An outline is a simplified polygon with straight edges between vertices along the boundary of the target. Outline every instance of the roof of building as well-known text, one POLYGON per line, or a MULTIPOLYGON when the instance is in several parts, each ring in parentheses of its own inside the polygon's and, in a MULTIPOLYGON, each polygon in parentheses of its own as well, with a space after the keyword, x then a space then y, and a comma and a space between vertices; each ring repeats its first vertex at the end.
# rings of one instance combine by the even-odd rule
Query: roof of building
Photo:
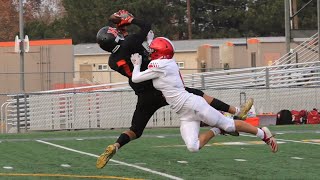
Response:
MULTIPOLYGON (((31 41, 25 39, 24 41, 29 43, 29 46, 36 46, 53 45, 72 45, 72 39, 55 39, 39 40, 29 40, 31 41)), ((19 43, 18 41, 14 42, 13 41, 10 41, 6 42, 0 42, 0 47, 13 47, 17 44, 15 43, 19 43)))
MULTIPOLYGON (((186 40, 182 40, 172 41, 175 47, 176 51, 176 52, 180 52, 197 51, 198 47, 202 45, 209 45, 215 47, 217 47, 227 42, 231 42, 236 45, 237 44, 245 44, 249 38, 226 38, 224 39, 202 39, 186 40)), ((107 52, 106 52, 99 47, 96 43, 90 43, 88 44, 82 44, 74 45, 74 54, 77 55, 90 55, 107 54, 107 52)), ((255 38, 258 39, 260 43, 267 42, 285 42, 285 37, 259 37, 255 38)))

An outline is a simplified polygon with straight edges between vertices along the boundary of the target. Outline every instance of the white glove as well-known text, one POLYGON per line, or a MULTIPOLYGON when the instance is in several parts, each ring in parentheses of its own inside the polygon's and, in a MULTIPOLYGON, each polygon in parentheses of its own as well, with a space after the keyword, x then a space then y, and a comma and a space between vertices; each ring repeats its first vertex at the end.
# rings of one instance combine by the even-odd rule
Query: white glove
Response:
POLYGON ((151 30, 150 30, 147 36, 147 42, 149 46, 154 38, 154 32, 151 30))
POLYGON ((139 54, 139 53, 134 53, 136 54, 132 54, 131 57, 131 61, 134 66, 139 65, 141 65, 142 60, 142 56, 140 55, 139 54))

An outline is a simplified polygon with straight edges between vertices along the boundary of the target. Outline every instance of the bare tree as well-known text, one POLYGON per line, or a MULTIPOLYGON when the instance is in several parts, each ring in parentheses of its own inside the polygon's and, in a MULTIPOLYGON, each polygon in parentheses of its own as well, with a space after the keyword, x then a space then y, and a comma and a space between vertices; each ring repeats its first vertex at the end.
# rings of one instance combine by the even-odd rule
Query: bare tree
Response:
POLYGON ((44 22, 48 24, 52 23, 55 19, 63 17, 64 13, 63 14, 64 11, 61 0, 27 0, 24 6, 25 6, 25 15, 26 21, 33 20, 39 20, 44 22))
POLYGON ((17 9, 16 10, 15 6, 11 0, 0 0, 0 41, 13 41, 15 36, 19 30, 19 21, 17 9))

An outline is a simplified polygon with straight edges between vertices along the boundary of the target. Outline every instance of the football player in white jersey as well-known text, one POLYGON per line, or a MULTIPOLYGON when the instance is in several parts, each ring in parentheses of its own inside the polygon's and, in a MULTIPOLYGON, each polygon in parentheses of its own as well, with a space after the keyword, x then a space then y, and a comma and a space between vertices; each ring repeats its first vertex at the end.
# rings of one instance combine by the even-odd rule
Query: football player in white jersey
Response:
POLYGON ((162 37, 158 37, 153 40, 150 45, 151 54, 150 55, 151 61, 148 66, 147 70, 140 72, 141 60, 141 55, 136 53, 131 56, 131 60, 134 65, 134 69, 132 75, 132 81, 137 83, 152 79, 155 88, 161 91, 170 107, 178 114, 181 121, 180 124, 180 129, 181 135, 189 151, 196 152, 200 149, 213 137, 221 133, 220 130, 230 133, 238 131, 239 132, 244 132, 252 134, 262 139, 265 143, 269 145, 273 153, 278 151, 278 146, 276 140, 267 127, 257 128, 246 122, 241 120, 233 120, 224 116, 218 111, 209 105, 202 97, 194 95, 186 91, 177 64, 173 58, 174 52, 174 46, 169 39, 162 37), (199 134, 201 120, 213 128, 206 132, 199 134))
MULTIPOLYGON (((131 125, 128 129, 121 133, 117 140, 112 144, 108 145, 102 154, 98 157, 96 165, 97 168, 103 168, 116 153, 121 148, 128 143, 142 136, 145 128, 151 117, 158 109, 168 104, 160 91, 154 88, 151 80, 138 83, 133 83, 131 80, 133 68, 133 65, 130 58, 132 54, 137 53, 142 54, 141 70, 146 70, 149 63, 150 62, 148 58, 149 54, 146 50, 148 50, 142 45, 147 36, 148 42, 153 39, 153 34, 149 33, 151 29, 151 24, 144 20, 135 18, 132 14, 125 10, 120 10, 110 16, 110 17, 117 27, 117 29, 109 26, 105 26, 100 29, 97 34, 97 43, 99 44, 100 48, 111 53, 108 60, 109 67, 127 78, 128 78, 128 83, 134 91, 137 96, 137 103, 131 121, 131 125), (132 24, 139 28, 138 32, 131 34, 125 33, 125 27, 132 24)), ((218 110, 231 113, 236 115, 240 118, 245 119, 248 111, 249 111, 253 103, 253 99, 251 98, 246 101, 240 109, 225 103, 215 98, 208 96, 202 91, 197 89, 185 87, 187 91, 204 98, 210 105, 218 110)))

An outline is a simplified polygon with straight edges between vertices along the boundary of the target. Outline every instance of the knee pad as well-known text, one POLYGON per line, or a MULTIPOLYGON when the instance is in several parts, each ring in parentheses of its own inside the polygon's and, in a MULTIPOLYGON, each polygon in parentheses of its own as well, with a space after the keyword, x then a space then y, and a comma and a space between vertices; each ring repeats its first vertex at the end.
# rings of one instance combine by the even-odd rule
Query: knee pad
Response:
POLYGON ((198 152, 199 150, 199 149, 192 147, 187 147, 190 152, 198 152))
POLYGON ((200 146, 199 141, 198 139, 196 142, 190 142, 186 143, 187 149, 191 152, 198 152, 199 150, 199 144, 200 146))
POLYGON ((235 126, 234 122, 232 123, 230 123, 226 124, 224 128, 223 129, 227 132, 235 132, 236 128, 235 130, 235 126))

